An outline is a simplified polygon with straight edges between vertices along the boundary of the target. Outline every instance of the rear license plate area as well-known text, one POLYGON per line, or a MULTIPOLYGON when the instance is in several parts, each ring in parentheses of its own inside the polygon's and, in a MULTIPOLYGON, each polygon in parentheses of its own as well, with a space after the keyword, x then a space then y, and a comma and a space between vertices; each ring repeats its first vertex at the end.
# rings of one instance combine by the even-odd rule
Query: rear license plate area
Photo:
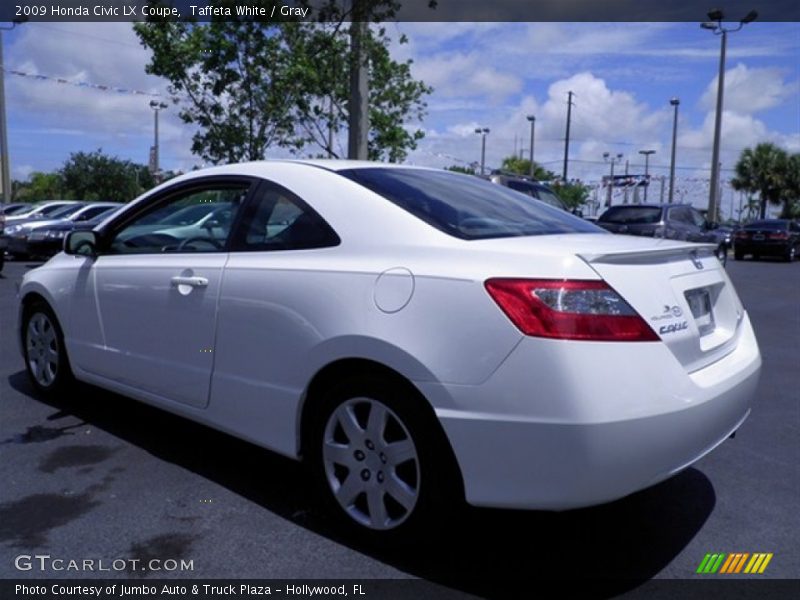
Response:
POLYGON ((762 234, 756 234, 751 238, 755 241, 763 241, 765 238, 766 237, 762 234))
POLYGON ((701 336, 709 334, 713 332, 715 328, 715 322, 712 308, 711 297, 708 288, 699 288, 686 291, 684 294, 701 336))

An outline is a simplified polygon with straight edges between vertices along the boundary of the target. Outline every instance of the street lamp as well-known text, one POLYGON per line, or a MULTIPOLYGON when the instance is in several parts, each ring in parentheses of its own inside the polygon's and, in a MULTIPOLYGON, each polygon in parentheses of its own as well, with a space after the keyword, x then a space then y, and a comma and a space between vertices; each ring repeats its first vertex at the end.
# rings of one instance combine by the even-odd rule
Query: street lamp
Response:
POLYGON ((3 56, 3 46, 2 31, 9 31, 15 28, 19 24, 23 23, 29 19, 26 17, 20 17, 13 20, 10 27, 0 27, 0 164, 0 195, 0 203, 7 203, 11 202, 12 196, 12 183, 10 173, 10 154, 8 150, 8 141, 6 115, 4 83, 5 74, 3 56))
POLYGON ((480 174, 484 176, 485 168, 485 157, 486 139, 486 135, 490 132, 490 128, 476 128, 475 133, 481 135, 482 139, 481 157, 480 174))
MULTIPOLYGON (((674 108, 672 143, 670 169, 670 173, 669 194, 668 199, 669 203, 673 203, 675 170, 676 154, 677 122, 678 124, 678 108, 680 101, 678 97, 674 97, 670 99, 670 103, 674 108)), ((662 193, 663 191, 663 182, 662 184, 662 193)))
POLYGON ((647 198, 649 183, 649 156, 655 153, 655 150, 640 150, 638 153, 645 156, 645 181, 644 200, 645 204, 647 202, 647 198))
POLYGON ((727 34, 741 30, 743 26, 754 21, 759 14, 753 9, 746 16, 741 19, 735 28, 728 29, 723 26, 722 22, 724 15, 721 10, 715 9, 708 13, 709 21, 702 23, 701 27, 721 36, 721 46, 719 66, 715 124, 712 158, 710 187, 708 211, 708 219, 716 223, 719 201, 719 162, 721 127, 723 100, 725 67, 727 38, 727 34))
POLYGON ((610 164, 610 179, 606 204, 607 207, 610 207, 612 203, 612 199, 614 183, 614 166, 621 161, 623 156, 620 152, 616 156, 612 157, 609 152, 604 152, 603 155, 604 161, 609 162, 610 164))
POLYGON ((168 104, 153 100, 148 104, 154 111, 154 145, 151 154, 150 169, 157 184, 159 180, 159 110, 167 108, 168 104))
POLYGON ((534 155, 534 134, 536 117, 532 115, 528 115, 527 119, 530 123, 530 174, 531 178, 535 178, 534 155))

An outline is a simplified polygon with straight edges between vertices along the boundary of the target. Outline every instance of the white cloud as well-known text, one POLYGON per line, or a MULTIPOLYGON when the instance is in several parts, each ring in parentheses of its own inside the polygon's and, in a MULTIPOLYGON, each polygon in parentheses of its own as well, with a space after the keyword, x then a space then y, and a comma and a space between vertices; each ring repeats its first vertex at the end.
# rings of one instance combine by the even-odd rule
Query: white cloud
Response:
MULTIPOLYGON (((784 74, 782 70, 777 68, 748 68, 745 64, 738 63, 734 68, 726 70, 725 76, 724 103, 725 109, 738 113, 749 114, 764 110, 778 105, 788 98, 793 99, 797 103, 798 82, 788 83, 784 80, 784 74)), ((701 107, 708 110, 714 110, 716 103, 718 80, 718 75, 708 85, 700 101, 701 107)))

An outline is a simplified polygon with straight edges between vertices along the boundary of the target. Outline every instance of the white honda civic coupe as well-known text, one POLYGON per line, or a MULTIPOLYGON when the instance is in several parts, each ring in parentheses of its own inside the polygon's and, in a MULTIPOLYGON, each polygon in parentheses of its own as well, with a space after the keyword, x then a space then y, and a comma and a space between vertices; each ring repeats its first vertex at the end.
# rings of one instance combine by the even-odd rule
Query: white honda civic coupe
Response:
POLYGON ((19 340, 31 381, 41 393, 60 393, 75 379, 144 401, 294 458, 308 461, 330 507, 357 530, 378 537, 417 535, 422 524, 461 499, 473 505, 560 510, 608 502, 664 480, 692 464, 729 437, 748 416, 762 361, 747 313, 711 246, 610 234, 577 217, 477 177, 424 168, 349 161, 265 161, 210 168, 173 179, 142 196, 92 231, 73 231, 65 241, 65 251, 25 276, 19 292, 19 340), (174 227, 171 215, 211 203, 218 216, 197 227, 174 227))

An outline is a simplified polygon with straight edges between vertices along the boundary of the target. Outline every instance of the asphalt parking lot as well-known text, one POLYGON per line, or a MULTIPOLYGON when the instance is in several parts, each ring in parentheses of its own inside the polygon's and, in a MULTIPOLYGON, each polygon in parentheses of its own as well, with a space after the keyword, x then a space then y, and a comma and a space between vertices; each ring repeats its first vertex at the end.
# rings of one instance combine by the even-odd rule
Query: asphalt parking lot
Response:
POLYGON ((21 554, 48 554, 65 559, 191 559, 192 572, 104 572, 103 577, 281 578, 426 579, 440 589, 492 597, 495 581, 526 580, 533 592, 543 579, 602 578, 611 594, 635 590, 650 579, 702 578, 694 572, 707 552, 769 552, 775 554, 762 578, 800 579, 800 389, 800 263, 730 261, 727 268, 753 321, 765 364, 753 413, 735 437, 688 470, 652 488, 605 506, 563 513, 464 509, 456 529, 409 551, 364 547, 346 537, 320 512, 302 467, 288 459, 120 396, 83 385, 71 396, 48 403, 34 396, 17 349, 15 284, 34 263, 7 262, 0 282, 0 578, 91 577, 93 573, 18 571, 14 559, 21 554))

